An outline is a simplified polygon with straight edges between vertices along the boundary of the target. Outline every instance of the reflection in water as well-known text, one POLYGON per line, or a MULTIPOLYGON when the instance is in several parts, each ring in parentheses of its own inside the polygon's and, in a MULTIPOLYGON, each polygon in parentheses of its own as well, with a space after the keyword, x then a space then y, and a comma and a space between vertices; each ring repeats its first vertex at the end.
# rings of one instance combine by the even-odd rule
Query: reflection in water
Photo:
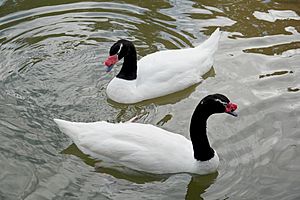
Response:
POLYGON ((216 181, 218 174, 218 172, 215 173, 203 176, 199 176, 193 175, 190 182, 187 187, 187 192, 185 198, 187 200, 191 200, 204 199, 203 197, 202 199, 202 194, 204 194, 209 187, 216 181))
POLYGON ((71 144, 68 148, 64 149, 61 153, 66 154, 74 155, 80 158, 87 164, 91 166, 94 166, 96 162, 95 160, 84 154, 79 150, 75 144, 71 144))
POLYGON ((258 53, 266 55, 282 55, 288 50, 293 50, 300 49, 300 42, 291 42, 291 43, 276 45, 270 47, 260 48, 256 48, 242 50, 245 52, 248 53, 258 53))
POLYGON ((295 73, 292 71, 277 71, 269 74, 259 75, 259 78, 263 78, 267 77, 278 76, 290 73, 291 74, 295 73))
POLYGON ((300 88, 293 88, 289 87, 288 90, 290 92, 296 92, 300 91, 300 88))
POLYGON ((277 20, 289 20, 291 19, 296 20, 300 20, 300 16, 297 15, 297 13, 291 10, 268 10, 268 12, 267 13, 256 11, 252 14, 258 19, 263 20, 270 22, 275 22, 277 20))

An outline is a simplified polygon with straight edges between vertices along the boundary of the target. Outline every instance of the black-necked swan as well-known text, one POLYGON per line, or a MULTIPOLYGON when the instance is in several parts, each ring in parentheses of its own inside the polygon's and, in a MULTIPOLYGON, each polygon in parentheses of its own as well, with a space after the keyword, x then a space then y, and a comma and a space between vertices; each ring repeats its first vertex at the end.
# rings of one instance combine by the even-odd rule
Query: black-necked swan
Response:
POLYGON ((219 158, 216 152, 211 148, 206 131, 206 123, 209 116, 216 113, 226 113, 237 116, 235 112, 237 105, 230 102, 228 98, 221 94, 209 95, 202 99, 196 108, 192 116, 190 126, 190 135, 191 141, 185 138, 184 136, 167 131, 149 124, 145 124, 129 122, 113 124, 103 121, 88 123, 82 123, 65 121, 60 119, 54 119, 61 131, 70 137, 80 150, 96 159, 105 160, 116 163, 135 170, 157 174, 164 174, 186 172, 200 174, 207 174, 215 172, 219 164, 219 158))
POLYGON ((130 104, 167 95, 187 88, 201 81, 202 80, 202 76, 210 70, 214 61, 213 56, 217 49, 219 40, 221 33, 218 28, 214 32, 206 41, 196 47, 192 48, 159 51, 145 56, 138 61, 136 50, 132 42, 122 39, 113 44, 109 52, 109 56, 104 63, 107 67, 107 72, 111 70, 114 64, 115 64, 124 57, 123 66, 118 74, 109 83, 106 89, 107 96, 112 100, 119 103, 130 104))

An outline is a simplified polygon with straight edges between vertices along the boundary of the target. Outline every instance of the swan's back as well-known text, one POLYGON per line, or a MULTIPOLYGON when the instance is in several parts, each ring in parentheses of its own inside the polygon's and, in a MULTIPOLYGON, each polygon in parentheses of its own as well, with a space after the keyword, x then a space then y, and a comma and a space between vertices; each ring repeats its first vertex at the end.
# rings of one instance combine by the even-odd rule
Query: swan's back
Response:
POLYGON ((213 56, 218 48, 218 44, 221 33, 218 28, 205 42, 194 48, 193 48, 159 51, 141 58, 138 62, 138 66, 136 86, 137 93, 142 94, 146 100, 148 95, 152 95, 150 98, 166 95, 184 89, 201 81, 203 75, 209 71, 213 64, 214 60, 213 56))

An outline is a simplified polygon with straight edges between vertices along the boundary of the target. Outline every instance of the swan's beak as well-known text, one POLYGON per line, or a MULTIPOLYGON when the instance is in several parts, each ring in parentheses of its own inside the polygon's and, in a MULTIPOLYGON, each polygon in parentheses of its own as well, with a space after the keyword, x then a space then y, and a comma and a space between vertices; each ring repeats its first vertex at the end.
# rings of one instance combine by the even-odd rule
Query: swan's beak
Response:
POLYGON ((104 65, 108 66, 107 67, 106 72, 110 72, 115 64, 119 61, 118 56, 119 55, 111 55, 113 56, 109 56, 104 62, 104 65))
POLYGON ((238 115, 235 111, 237 108, 237 104, 235 104, 230 102, 226 105, 225 112, 225 113, 229 114, 235 117, 239 116, 238 115))
POLYGON ((238 117, 238 114, 236 112, 233 111, 229 112, 225 112, 235 117, 238 117))

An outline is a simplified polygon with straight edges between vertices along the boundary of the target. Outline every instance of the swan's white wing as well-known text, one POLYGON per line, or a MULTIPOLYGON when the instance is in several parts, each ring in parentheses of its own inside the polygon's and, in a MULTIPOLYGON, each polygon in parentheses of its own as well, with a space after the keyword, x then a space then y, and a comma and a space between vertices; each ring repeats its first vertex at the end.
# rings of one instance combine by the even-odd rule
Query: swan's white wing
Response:
POLYGON ((195 58, 188 54, 184 52, 192 50, 187 48, 186 50, 162 51, 155 53, 145 57, 145 58, 138 62, 138 75, 136 87, 136 91, 144 97, 144 99, 153 98, 176 92, 184 89, 190 86, 200 82, 202 79, 201 75, 205 74, 209 70, 212 65, 212 62, 202 66, 201 68, 194 67, 200 65, 195 58), (180 58, 177 60, 174 59, 173 56, 180 58), (185 59, 189 60, 187 63, 185 59), (182 55, 186 54, 186 56, 182 55))
POLYGON ((99 159, 107 158, 133 169, 155 173, 167 173, 187 171, 191 171, 191 163, 193 163, 193 152, 191 142, 181 135, 169 132, 151 125, 135 123, 125 123, 113 124, 105 122, 83 123, 68 122, 61 120, 55 120, 62 132, 66 133, 83 152, 99 159))
POLYGON ((213 64, 213 55, 218 47, 218 43, 221 33, 218 28, 206 41, 197 47, 193 48, 161 51, 147 55, 138 61, 138 76, 136 84, 137 90, 141 93, 145 92, 145 95, 154 93, 154 96, 159 96, 175 92, 181 90, 201 81, 201 76, 208 72, 213 64))

